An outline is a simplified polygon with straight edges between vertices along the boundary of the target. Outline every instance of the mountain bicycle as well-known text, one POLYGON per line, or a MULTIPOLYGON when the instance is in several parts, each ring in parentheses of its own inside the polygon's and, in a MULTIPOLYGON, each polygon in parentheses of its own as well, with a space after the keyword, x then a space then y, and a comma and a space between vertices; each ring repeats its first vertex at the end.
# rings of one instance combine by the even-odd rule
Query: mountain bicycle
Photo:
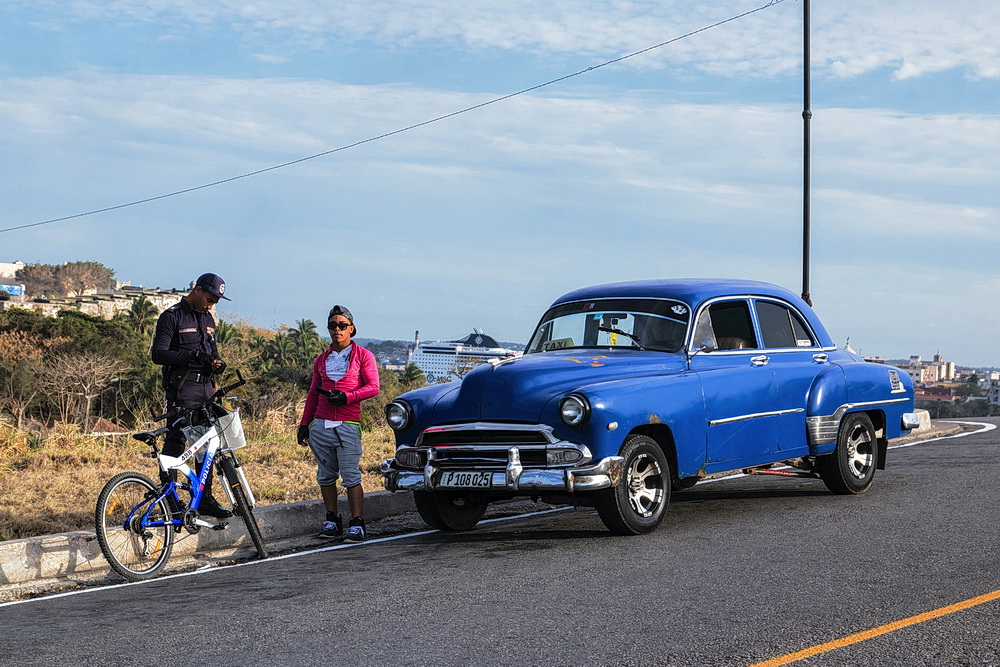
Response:
POLYGON ((152 578, 166 565, 173 547, 175 534, 183 530, 192 535, 201 529, 224 530, 228 523, 209 523, 198 514, 198 507, 203 499, 205 482, 215 468, 235 513, 241 517, 260 559, 268 558, 268 552, 253 512, 255 500, 236 453, 246 442, 238 409, 229 410, 222 405, 222 397, 247 382, 237 370, 238 382, 218 389, 209 400, 192 408, 174 408, 155 419, 166 419, 168 425, 155 430, 136 433, 131 437, 150 446, 159 466, 159 486, 143 473, 123 472, 110 479, 99 494, 95 512, 96 533, 103 554, 114 571, 130 581, 152 578), (162 454, 158 441, 172 427, 180 427, 187 438, 188 448, 176 458, 162 454), (188 463, 201 458, 205 460, 197 476, 188 463), (185 504, 177 491, 190 492, 190 502, 185 504))

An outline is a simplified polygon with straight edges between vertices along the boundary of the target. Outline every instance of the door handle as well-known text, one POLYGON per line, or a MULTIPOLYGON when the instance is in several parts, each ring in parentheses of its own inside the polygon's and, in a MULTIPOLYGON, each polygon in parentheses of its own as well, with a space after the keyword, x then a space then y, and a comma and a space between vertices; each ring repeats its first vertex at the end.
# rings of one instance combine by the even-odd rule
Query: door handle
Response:
POLYGON ((750 361, 751 361, 752 365, 757 366, 762 366, 766 365, 769 361, 769 357, 765 355, 758 355, 760 356, 751 357, 750 361))
POLYGON ((813 359, 818 363, 823 363, 827 362, 829 358, 827 354, 823 353, 818 353, 813 355, 813 359))

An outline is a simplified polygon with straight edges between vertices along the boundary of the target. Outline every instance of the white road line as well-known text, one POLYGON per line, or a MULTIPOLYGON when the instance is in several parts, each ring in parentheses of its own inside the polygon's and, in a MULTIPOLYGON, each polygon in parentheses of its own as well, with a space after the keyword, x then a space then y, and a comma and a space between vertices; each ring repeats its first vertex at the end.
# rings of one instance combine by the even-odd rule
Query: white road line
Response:
MULTIPOLYGON (((319 553, 400 540, 441 532, 437 530, 426 530, 379 538, 374 538, 362 543, 343 543, 310 550, 273 556, 265 560, 253 560, 227 565, 203 567, 192 571, 165 575, 142 581, 96 586, 22 600, 0 603, 0 609, 16 605, 43 601, 134 586, 139 586, 161 581, 192 576, 234 568, 258 565, 275 561, 306 556, 319 553)), ((945 439, 955 438, 987 432, 996 429, 998 425, 979 422, 948 420, 948 423, 982 426, 979 430, 941 436, 892 446, 892 449, 909 447, 945 439)), ((573 509, 571 506, 543 510, 509 517, 500 517, 481 521, 480 524, 485 524, 515 519, 528 518, 573 509)), ((699 485, 743 477, 743 472, 732 475, 703 481, 699 485)))
POLYGON ((942 422, 976 426, 981 426, 980 430, 972 431, 966 431, 955 434, 946 435, 933 438, 895 445, 889 448, 892 449, 910 447, 919 444, 923 444, 945 439, 965 437, 990 431, 996 429, 998 425, 981 422, 949 420, 941 420, 942 422))
MULTIPOLYGON (((141 581, 106 585, 101 585, 27 599, 0 603, 0 609, 11 606, 128 587, 145 585, 166 580, 188 577, 235 568, 258 565, 286 559, 301 557, 319 553, 394 541, 441 532, 433 529, 377 538, 373 538, 361 543, 341 543, 324 547, 274 556, 264 560, 252 560, 226 565, 206 566, 190 571, 164 575, 141 581)), ((526 518, 567 510, 572 507, 560 507, 507 517, 499 517, 480 521, 478 525, 510 520, 526 518)))

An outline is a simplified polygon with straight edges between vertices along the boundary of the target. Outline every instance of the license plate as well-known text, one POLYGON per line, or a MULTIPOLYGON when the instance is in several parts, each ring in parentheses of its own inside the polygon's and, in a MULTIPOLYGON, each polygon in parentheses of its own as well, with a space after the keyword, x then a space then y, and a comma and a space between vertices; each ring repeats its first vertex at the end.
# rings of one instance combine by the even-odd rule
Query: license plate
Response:
POLYGON ((441 473, 441 478, 438 484, 439 487, 462 488, 487 488, 491 486, 492 478, 492 472, 474 472, 452 471, 446 471, 441 473))

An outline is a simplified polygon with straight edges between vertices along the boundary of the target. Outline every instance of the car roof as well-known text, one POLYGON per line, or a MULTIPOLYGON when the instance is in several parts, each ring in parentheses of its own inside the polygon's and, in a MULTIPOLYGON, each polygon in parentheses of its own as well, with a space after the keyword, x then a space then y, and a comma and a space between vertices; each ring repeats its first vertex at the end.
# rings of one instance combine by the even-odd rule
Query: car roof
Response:
POLYGON ((552 305, 591 298, 623 297, 636 298, 671 298, 680 300, 694 306, 708 299, 723 296, 753 295, 774 296, 800 304, 801 299, 785 288, 769 283, 749 280, 727 279, 661 279, 612 283, 581 288, 568 293, 556 300, 552 305))
POLYGON ((825 346, 830 344, 830 338, 818 317, 800 296, 783 287, 766 282, 740 279, 700 279, 660 279, 611 283, 581 288, 565 294, 554 301, 552 306, 583 300, 603 298, 663 298, 675 299, 687 304, 695 311, 705 301, 719 297, 742 296, 761 296, 781 299, 795 306, 806 318, 825 346))

